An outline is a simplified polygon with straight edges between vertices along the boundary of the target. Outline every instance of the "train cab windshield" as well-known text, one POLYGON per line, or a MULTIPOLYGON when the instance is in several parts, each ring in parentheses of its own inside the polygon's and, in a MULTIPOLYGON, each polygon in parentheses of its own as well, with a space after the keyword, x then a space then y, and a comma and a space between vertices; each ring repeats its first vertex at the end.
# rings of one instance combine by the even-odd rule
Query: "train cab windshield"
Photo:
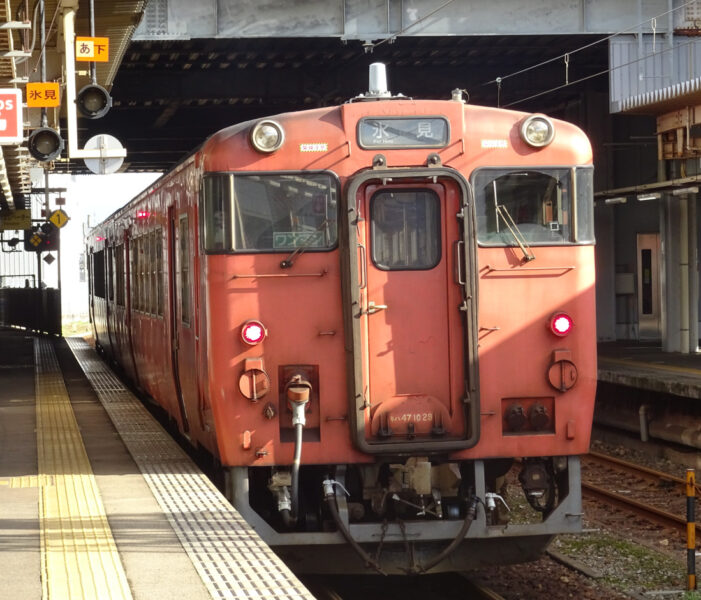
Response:
POLYGON ((338 186, 337 179, 329 173, 305 173, 291 174, 213 174, 205 177, 203 184, 203 213, 202 217, 204 246, 207 252, 287 252, 302 248, 306 251, 323 251, 335 247, 338 235, 337 218, 338 186))
POLYGON ((473 178, 475 192, 479 243, 486 246, 517 246, 514 230, 530 245, 562 245, 580 243, 593 243, 593 188, 591 168, 513 169, 479 169, 473 178))

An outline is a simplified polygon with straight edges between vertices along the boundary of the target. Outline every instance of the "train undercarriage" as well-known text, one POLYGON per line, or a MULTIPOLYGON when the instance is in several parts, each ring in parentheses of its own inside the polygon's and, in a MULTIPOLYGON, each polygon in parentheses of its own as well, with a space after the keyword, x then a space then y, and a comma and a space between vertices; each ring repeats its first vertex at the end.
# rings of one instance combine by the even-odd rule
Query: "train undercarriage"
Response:
POLYGON ((578 457, 552 457, 520 460, 515 466, 522 493, 514 494, 515 485, 505 486, 507 475, 513 465, 510 459, 441 462, 424 457, 413 457, 360 465, 313 465, 302 467, 300 473, 298 518, 294 523, 284 516, 289 496, 289 469, 233 467, 227 470, 226 491, 233 504, 271 547, 296 571, 302 573, 358 573, 403 574, 474 569, 485 565, 516 563, 535 559, 541 554, 555 534, 581 532, 580 462, 578 457))

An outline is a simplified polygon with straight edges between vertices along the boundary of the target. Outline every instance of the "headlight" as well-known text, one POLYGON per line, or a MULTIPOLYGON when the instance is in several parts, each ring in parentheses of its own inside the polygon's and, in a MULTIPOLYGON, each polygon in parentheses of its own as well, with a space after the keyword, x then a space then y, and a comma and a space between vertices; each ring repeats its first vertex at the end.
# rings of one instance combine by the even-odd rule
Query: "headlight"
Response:
POLYGON ((251 142, 255 149, 261 152, 269 153, 278 150, 282 145, 284 141, 284 130, 280 124, 271 120, 265 120, 257 123, 253 128, 251 132, 251 142))
POLYGON ((528 144, 533 147, 544 147, 551 143, 554 137, 555 131, 553 123, 546 117, 542 115, 534 115, 525 119, 521 125, 520 132, 522 139, 528 144))

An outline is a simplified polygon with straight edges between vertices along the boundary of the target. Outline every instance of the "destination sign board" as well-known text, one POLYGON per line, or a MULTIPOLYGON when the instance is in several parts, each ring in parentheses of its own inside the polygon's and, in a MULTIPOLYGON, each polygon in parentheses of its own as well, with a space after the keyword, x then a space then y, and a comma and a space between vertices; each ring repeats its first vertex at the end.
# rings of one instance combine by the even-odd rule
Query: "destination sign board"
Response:
POLYGON ((384 148, 438 148, 446 146, 449 141, 450 134, 448 121, 443 117, 413 117, 405 118, 385 117, 379 118, 369 117, 361 119, 358 125, 358 131, 359 145, 363 148, 371 149, 384 148))

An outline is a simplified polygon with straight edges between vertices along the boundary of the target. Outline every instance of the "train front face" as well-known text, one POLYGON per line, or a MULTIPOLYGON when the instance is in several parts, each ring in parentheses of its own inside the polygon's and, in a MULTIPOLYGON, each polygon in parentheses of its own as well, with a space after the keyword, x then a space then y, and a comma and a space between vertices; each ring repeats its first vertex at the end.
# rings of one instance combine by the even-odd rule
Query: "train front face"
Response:
POLYGON ((202 150, 201 227, 206 258, 209 390, 221 460, 228 469, 228 494, 247 520, 299 571, 373 570, 395 572, 462 569, 490 563, 526 561, 538 555, 554 534, 581 530, 579 455, 588 449, 596 379, 591 145, 582 132, 571 124, 511 111, 467 106, 458 99, 443 102, 394 99, 284 115, 266 121, 235 126, 210 139, 202 150))

